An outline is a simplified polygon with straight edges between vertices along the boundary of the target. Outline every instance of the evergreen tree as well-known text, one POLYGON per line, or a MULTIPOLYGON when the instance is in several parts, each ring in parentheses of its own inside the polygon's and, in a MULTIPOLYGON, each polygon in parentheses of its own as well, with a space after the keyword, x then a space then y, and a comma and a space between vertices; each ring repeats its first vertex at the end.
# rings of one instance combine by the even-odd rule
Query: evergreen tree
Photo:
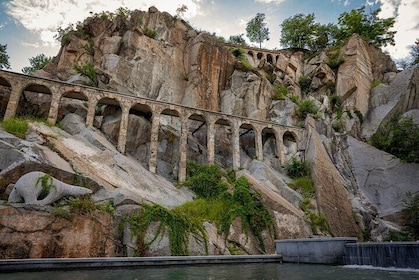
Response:
POLYGON ((30 66, 24 67, 21 71, 25 74, 29 74, 37 70, 39 70, 41 69, 47 64, 51 61, 51 57, 48 57, 44 54, 40 54, 36 56, 35 57, 29 58, 30 66))
POLYGON ((0 44, 0 69, 10 69, 9 55, 8 57, 7 53, 7 47, 6 43, 5 45, 0 44))

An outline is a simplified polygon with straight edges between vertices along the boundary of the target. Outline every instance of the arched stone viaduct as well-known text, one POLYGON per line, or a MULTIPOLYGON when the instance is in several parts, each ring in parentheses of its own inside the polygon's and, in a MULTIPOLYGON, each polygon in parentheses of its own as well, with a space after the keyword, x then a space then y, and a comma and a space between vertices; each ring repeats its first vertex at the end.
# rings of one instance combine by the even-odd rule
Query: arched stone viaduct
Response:
POLYGON ((215 142, 215 125, 230 126, 232 132, 231 146, 233 162, 233 169, 238 170, 240 166, 240 129, 253 129, 255 136, 256 159, 263 160, 263 148, 262 135, 268 133, 275 136, 276 144, 276 155, 283 164, 285 158, 283 141, 284 137, 293 137, 298 146, 301 140, 303 132, 302 128, 284 126, 275 123, 235 116, 217 112, 199 109, 171 103, 142 98, 107 90, 100 89, 53 80, 25 75, 7 71, 0 70, 0 86, 8 89, 9 95, 4 117, 6 119, 16 116, 20 98, 24 91, 40 93, 51 95, 51 102, 48 115, 48 123, 56 124, 60 102, 63 97, 85 101, 88 105, 86 121, 86 126, 93 125, 95 114, 96 104, 119 105, 122 111, 122 116, 119 133, 117 147, 120 152, 124 153, 127 139, 128 119, 130 113, 135 112, 149 117, 152 123, 149 162, 149 171, 156 173, 157 163, 158 135, 161 115, 178 116, 181 124, 179 172, 178 178, 181 182, 185 180, 186 174, 188 127, 188 121, 193 120, 205 122, 207 126, 207 164, 214 164, 215 142))

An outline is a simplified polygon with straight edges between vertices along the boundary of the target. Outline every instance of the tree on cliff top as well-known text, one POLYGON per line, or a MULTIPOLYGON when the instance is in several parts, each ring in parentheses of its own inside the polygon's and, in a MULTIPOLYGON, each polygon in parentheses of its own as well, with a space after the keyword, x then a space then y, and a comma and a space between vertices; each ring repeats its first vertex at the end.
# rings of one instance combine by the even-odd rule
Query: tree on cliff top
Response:
POLYGON ((339 29, 338 36, 338 40, 343 41, 351 36, 355 33, 359 34, 364 39, 379 47, 384 46, 388 46, 386 44, 395 45, 394 37, 397 31, 389 31, 394 26, 395 20, 394 18, 390 18, 382 19, 377 16, 381 10, 380 8, 371 12, 370 14, 365 14, 365 6, 362 7, 348 12, 341 13, 338 19, 338 25, 339 29))
POLYGON ((265 40, 269 40, 269 30, 266 26, 266 23, 264 22, 265 18, 265 14, 261 13, 257 13, 257 15, 247 23, 246 30, 247 34, 246 35, 252 43, 253 42, 259 43, 259 47, 261 48, 261 43, 265 41, 265 40))
POLYGON ((4 69, 10 69, 9 55, 8 57, 7 53, 7 47, 6 43, 5 45, 0 44, 0 69, 6 68, 4 69))
POLYGON ((41 69, 51 61, 51 57, 49 57, 44 54, 38 54, 37 56, 30 58, 29 57, 30 66, 28 66, 21 69, 22 73, 27 74, 29 74, 37 70, 39 70, 41 69))
POLYGON ((413 45, 410 53, 412 56, 412 60, 411 65, 414 66, 418 65, 419 63, 419 39, 416 39, 415 45, 413 45))

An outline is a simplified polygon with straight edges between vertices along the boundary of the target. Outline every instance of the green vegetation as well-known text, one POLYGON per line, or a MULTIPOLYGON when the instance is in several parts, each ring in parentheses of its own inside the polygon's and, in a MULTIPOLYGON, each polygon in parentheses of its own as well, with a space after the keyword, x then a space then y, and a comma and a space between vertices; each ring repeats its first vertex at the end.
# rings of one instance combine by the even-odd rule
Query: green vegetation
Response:
POLYGON ((290 182, 290 187, 294 189, 294 190, 298 190, 302 193, 303 197, 312 198, 314 197, 315 191, 313 183, 310 177, 306 175, 307 176, 295 178, 291 184, 290 182))
POLYGON ((309 92, 311 83, 311 79, 309 77, 305 76, 301 76, 298 81, 298 83, 303 94, 307 94, 309 92))
POLYGON ((373 89, 382 83, 380 82, 382 81, 374 80, 371 85, 371 89, 373 89))
POLYGON ((9 58, 10 58, 7 53, 7 44, 0 44, 0 69, 10 69, 10 65, 9 58))
POLYGON ((246 35, 252 43, 253 42, 259 43, 259 47, 261 48, 261 44, 266 40, 269 40, 269 29, 265 26, 268 25, 264 22, 265 18, 265 14, 263 13, 257 13, 257 15, 248 22, 246 26, 246 30, 247 34, 246 35))
POLYGON ((341 64, 342 64, 346 61, 342 58, 339 58, 340 54, 340 49, 339 49, 332 51, 328 52, 328 61, 325 63, 333 70, 337 70, 341 64))
POLYGON ((331 235, 331 231, 330 226, 325 216, 320 213, 319 214, 315 212, 311 211, 305 214, 307 214, 311 222, 311 227, 313 231, 314 232, 319 231, 323 232, 327 232, 331 235))
POLYGON ((245 39, 243 38, 244 34, 240 34, 238 35, 233 35, 229 37, 228 42, 229 43, 239 45, 245 46, 247 45, 245 39))
POLYGON ((394 231, 390 231, 387 240, 390 241, 414 241, 419 240, 419 194, 415 194, 407 193, 406 197, 403 201, 404 205, 402 212, 402 216, 403 226, 400 232, 394 231))
POLYGON ((141 213, 127 217, 123 220, 129 223, 132 231, 137 237, 137 255, 141 256, 153 241, 161 234, 164 227, 168 228, 170 243, 171 255, 188 255, 188 240, 190 233, 197 238, 203 237, 207 244, 206 232, 202 225, 204 221, 215 222, 220 232, 227 234, 231 224, 237 217, 241 217, 242 227, 245 232, 251 231, 255 234, 261 249, 265 252, 265 248, 261 231, 268 230, 274 236, 276 232, 273 219, 261 200, 260 193, 251 190, 250 185, 245 177, 235 178, 235 172, 224 173, 215 165, 202 166, 194 163, 187 163, 187 178, 183 185, 189 187, 197 194, 198 198, 170 210, 158 205, 143 204, 141 213), (146 244, 144 240, 146 231, 151 222, 160 222, 155 238, 146 244))
POLYGON ((399 117, 395 117, 386 124, 380 127, 377 131, 369 140, 372 145, 379 149, 392 154, 404 161, 409 162, 419 163, 419 125, 414 123, 412 119, 399 117))
POLYGON ((287 175, 292 178, 297 178, 309 176, 310 172, 310 169, 307 163, 308 162, 303 161, 303 162, 292 156, 290 164, 289 162, 286 167, 287 175))
POLYGON ((341 108, 341 104, 340 97, 336 94, 332 95, 331 95, 329 99, 330 105, 330 106, 332 110, 336 108, 341 108))
POLYGON ((281 84, 278 84, 274 85, 274 86, 276 90, 277 90, 275 94, 273 95, 272 99, 275 100, 284 100, 285 98, 285 96, 287 96, 289 92, 287 87, 285 85, 281 84))
MULTIPOLYGON (((410 53, 412 57, 412 60, 410 64, 412 66, 417 66, 415 65, 419 64, 419 39, 416 39, 415 44, 413 45, 411 50, 410 53)), ((1 65, 0 63, 0 67, 1 69, 1 65)))
POLYGON ((35 57, 29 58, 30 66, 29 66, 22 68, 22 73, 27 74, 29 74, 37 70, 39 70, 41 69, 50 62, 52 58, 50 57, 48 57, 44 54, 40 54, 36 56, 35 57))
POLYGON ((74 64, 74 70, 81 75, 88 78, 89 80, 90 81, 86 83, 86 85, 96 87, 97 85, 97 76, 98 70, 92 63, 88 62, 85 63, 81 65, 77 64, 74 64))
POLYGON ((318 109, 315 105, 313 100, 309 99, 307 99, 305 100, 297 103, 298 107, 296 114, 300 119, 304 120, 307 116, 309 114, 313 114, 313 115, 317 114, 318 110, 318 109))
POLYGON ((53 179, 49 174, 45 174, 44 176, 39 177, 36 183, 37 186, 40 182, 41 184, 41 192, 37 198, 38 200, 42 200, 43 199, 49 194, 51 189, 53 188, 56 189, 56 187, 57 186, 53 185, 53 179))
POLYGON ((145 252, 148 248, 150 244, 154 242, 166 227, 167 227, 169 236, 169 245, 171 250, 171 254, 177 256, 188 255, 188 246, 189 234, 192 234, 196 237, 202 236, 204 238, 206 251, 208 250, 207 245, 207 238, 205 229, 200 221, 193 217, 184 215, 175 209, 170 210, 158 205, 141 204, 142 208, 141 213, 125 217, 124 221, 129 223, 133 235, 137 235, 137 250, 135 253, 136 256, 144 256, 145 252), (159 226, 156 235, 148 244, 144 240, 147 229, 152 222, 159 222, 159 226))
POLYGON ((150 38, 155 39, 157 35, 157 31, 153 29, 146 28, 144 31, 144 35, 150 38))
POLYGON ((1 122, 1 124, 5 131, 6 131, 20 138, 24 139, 26 133, 29 127, 28 124, 29 119, 25 118, 13 117, 15 118, 10 118, 1 122))

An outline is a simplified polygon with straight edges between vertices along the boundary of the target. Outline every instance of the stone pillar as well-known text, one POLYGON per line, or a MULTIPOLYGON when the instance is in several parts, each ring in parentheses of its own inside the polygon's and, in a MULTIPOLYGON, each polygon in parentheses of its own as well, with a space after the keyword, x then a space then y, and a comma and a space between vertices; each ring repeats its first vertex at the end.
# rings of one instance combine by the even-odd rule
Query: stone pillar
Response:
POLYGON ((180 152, 179 165, 179 171, 178 178, 181 183, 185 181, 186 179, 186 170, 187 152, 187 148, 188 128, 188 119, 184 117, 181 117, 181 132, 180 143, 180 147, 179 154, 180 152))
POLYGON ((208 119, 207 128, 207 150, 208 156, 207 160, 208 164, 214 164, 215 152, 215 145, 214 141, 215 137, 215 123, 212 119, 208 119))
POLYGON ((153 173, 156 173, 157 169, 157 160, 158 140, 160 117, 159 113, 154 113, 152 119, 152 125, 150 139, 150 145, 149 166, 149 171, 153 173))
POLYGON ((14 84, 13 84, 11 88, 11 93, 9 99, 4 117, 4 120, 15 117, 18 104, 19 104, 20 94, 21 96, 22 86, 18 83, 14 84))
POLYGON ((263 161, 263 147, 262 134, 262 130, 258 128, 256 128, 254 129, 255 137, 255 142, 256 156, 257 160, 262 161, 263 161))
POLYGON ((238 170, 239 169, 241 165, 240 160, 240 124, 236 122, 235 121, 232 128, 233 130, 232 148, 233 168, 234 170, 238 170))
POLYGON ((123 154, 125 153, 126 140, 128 124, 129 120, 129 113, 130 107, 124 104, 123 108, 122 109, 122 113, 121 117, 119 133, 118 140, 118 151, 123 154))
POLYGON ((62 93, 60 92, 55 92, 55 90, 52 94, 52 98, 49 111, 48 120, 47 120, 51 125, 55 125, 57 120, 58 113, 60 101, 62 96, 62 93))
POLYGON ((284 161, 283 146, 283 140, 282 135, 283 135, 282 131, 280 131, 276 129, 274 129, 275 138, 276 142, 276 156, 279 158, 281 165, 284 165, 284 161))
POLYGON ((86 120, 86 126, 92 126, 94 122, 96 108, 98 100, 95 99, 97 98, 89 98, 88 106, 88 110, 86 120))

